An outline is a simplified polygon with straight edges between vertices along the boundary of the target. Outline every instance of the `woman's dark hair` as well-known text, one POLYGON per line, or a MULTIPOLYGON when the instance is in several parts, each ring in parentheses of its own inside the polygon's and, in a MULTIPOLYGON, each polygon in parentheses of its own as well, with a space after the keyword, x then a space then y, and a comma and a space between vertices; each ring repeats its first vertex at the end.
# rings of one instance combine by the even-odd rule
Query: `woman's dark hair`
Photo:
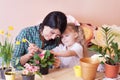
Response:
POLYGON ((41 30, 45 29, 44 28, 44 26, 49 26, 51 28, 55 29, 59 29, 61 33, 61 34, 65 31, 67 23, 67 20, 65 14, 59 11, 54 11, 52 12, 51 12, 45 17, 43 21, 40 25, 41 26, 41 30))

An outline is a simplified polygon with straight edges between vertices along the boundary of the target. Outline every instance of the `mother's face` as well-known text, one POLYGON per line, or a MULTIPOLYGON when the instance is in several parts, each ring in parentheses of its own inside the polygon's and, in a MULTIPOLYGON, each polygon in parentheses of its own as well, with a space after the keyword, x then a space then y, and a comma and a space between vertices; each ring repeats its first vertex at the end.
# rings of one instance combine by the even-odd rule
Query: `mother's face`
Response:
POLYGON ((59 29, 55 29, 51 28, 48 26, 44 26, 44 28, 42 32, 42 36, 43 36, 45 40, 49 40, 54 39, 58 37, 60 37, 61 33, 59 29))

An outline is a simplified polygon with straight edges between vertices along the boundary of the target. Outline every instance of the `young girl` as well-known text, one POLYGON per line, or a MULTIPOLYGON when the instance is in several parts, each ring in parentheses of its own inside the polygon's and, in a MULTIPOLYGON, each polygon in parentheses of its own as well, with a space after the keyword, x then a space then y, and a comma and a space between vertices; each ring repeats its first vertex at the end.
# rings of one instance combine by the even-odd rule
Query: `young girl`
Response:
POLYGON ((85 42, 85 40, 83 31, 81 27, 80 28, 80 24, 77 24, 73 22, 69 22, 67 25, 67 28, 63 34, 62 35, 62 39, 61 37, 62 44, 61 44, 57 47, 52 50, 54 51, 51 51, 51 53, 57 56, 59 56, 60 62, 61 60, 60 67, 64 68, 67 67, 67 68, 69 67, 73 67, 75 65, 79 65, 79 62, 80 58, 87 56, 86 55, 86 48, 84 40, 85 42))

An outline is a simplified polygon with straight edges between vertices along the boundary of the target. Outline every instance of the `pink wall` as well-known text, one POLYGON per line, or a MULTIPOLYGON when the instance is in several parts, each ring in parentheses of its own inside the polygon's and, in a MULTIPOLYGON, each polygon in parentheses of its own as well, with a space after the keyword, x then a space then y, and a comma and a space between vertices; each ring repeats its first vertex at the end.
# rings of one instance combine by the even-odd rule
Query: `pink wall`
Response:
POLYGON ((6 27, 3 29, 5 29, 10 25, 14 26, 16 31, 15 32, 17 33, 23 28, 27 26, 33 25, 38 23, 41 22, 44 17, 50 12, 56 10, 58 10, 62 11, 66 14, 68 14, 72 15, 80 21, 80 22, 91 23, 97 26, 99 26, 103 24, 111 24, 109 25, 115 24, 119 26, 120 26, 120 0, 0 0, 0 29, 4 27, 6 27))

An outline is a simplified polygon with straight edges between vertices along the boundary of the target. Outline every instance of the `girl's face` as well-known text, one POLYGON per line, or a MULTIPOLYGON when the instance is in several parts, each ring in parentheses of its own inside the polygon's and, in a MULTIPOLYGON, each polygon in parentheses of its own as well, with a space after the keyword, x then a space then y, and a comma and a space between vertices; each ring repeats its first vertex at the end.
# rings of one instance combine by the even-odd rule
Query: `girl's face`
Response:
POLYGON ((54 39, 58 37, 60 37, 61 34, 59 29, 53 29, 48 26, 44 26, 43 32, 42 33, 42 37, 43 35, 44 39, 48 41, 49 40, 54 39))
POLYGON ((69 47, 73 45, 76 41, 76 39, 78 35, 76 32, 67 28, 63 34, 62 35, 62 42, 65 46, 69 47))

